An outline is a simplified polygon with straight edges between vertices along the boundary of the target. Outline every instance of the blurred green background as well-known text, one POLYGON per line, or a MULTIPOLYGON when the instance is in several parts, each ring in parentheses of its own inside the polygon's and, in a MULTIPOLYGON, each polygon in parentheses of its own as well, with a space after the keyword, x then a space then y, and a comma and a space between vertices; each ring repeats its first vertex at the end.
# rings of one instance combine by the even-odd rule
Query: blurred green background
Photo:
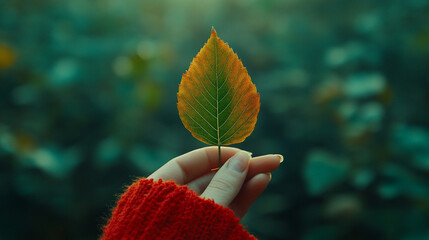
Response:
POLYGON ((278 0, 266 1, 244 0, 190 1, 167 0, 157 1, 131 0, 32 0, 0 0, 0 239, 97 239, 119 194, 138 176, 146 176, 173 157, 205 145, 194 139, 181 123, 176 107, 178 86, 192 59, 207 40, 212 26, 241 58, 261 95, 261 109, 255 131, 238 147, 251 151, 256 155, 279 153, 286 157, 280 169, 273 173, 272 183, 254 205, 242 223, 260 239, 394 239, 409 240, 429 238, 429 0, 361 0, 357 1, 333 0, 278 0))

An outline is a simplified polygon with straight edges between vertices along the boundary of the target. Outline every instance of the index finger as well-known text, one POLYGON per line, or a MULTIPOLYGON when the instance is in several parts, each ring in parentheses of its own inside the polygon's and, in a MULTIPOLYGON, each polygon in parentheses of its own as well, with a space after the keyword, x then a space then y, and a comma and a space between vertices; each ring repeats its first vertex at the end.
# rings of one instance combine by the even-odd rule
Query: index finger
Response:
MULTIPOLYGON (((148 177, 156 180, 161 179, 165 181, 170 180, 175 181, 178 185, 183 185, 211 171, 211 170, 219 167, 219 162, 218 149, 215 145, 211 147, 206 147, 195 150, 192 151, 177 157, 171 160, 164 165, 148 177)), ((225 162, 241 149, 230 147, 221 147, 221 160, 222 164, 225 162)))

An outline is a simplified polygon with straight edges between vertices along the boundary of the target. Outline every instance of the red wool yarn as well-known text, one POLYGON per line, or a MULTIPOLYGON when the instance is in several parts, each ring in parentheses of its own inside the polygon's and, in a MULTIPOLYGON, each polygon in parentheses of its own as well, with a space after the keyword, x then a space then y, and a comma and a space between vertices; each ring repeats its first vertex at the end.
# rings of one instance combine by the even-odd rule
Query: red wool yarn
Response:
POLYGON ((179 186, 175 183, 171 181, 163 182, 162 180, 154 181, 151 179, 140 179, 131 185, 121 197, 116 207, 112 212, 112 216, 103 230, 103 235, 101 239, 105 240, 134 239, 146 239, 153 240, 180 239, 186 240, 197 239, 228 239, 233 240, 250 239, 255 240, 256 238, 248 233, 239 222, 231 210, 215 203, 212 200, 200 198, 194 191, 190 190, 185 186, 179 186))

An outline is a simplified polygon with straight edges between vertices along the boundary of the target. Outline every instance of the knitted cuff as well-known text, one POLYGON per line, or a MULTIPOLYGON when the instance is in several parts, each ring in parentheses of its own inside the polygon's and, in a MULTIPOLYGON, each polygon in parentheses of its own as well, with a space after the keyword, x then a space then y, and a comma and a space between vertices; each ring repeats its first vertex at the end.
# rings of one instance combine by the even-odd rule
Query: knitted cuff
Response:
POLYGON ((229 239, 233 240, 237 239, 256 239, 245 230, 231 210, 215 203, 212 200, 200 198, 194 191, 190 190, 185 186, 179 186, 171 181, 163 182, 162 180, 154 181, 151 179, 140 179, 129 187, 127 191, 122 195, 108 222, 108 225, 104 227, 104 233, 102 239, 183 239, 229 239))

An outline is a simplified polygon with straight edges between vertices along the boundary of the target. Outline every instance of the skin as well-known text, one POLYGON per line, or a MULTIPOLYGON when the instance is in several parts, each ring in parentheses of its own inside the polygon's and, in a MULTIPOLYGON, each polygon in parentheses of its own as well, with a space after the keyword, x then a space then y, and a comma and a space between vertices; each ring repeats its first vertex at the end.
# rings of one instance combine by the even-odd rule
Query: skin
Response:
POLYGON ((222 147, 221 156, 222 167, 218 170, 218 152, 217 147, 207 147, 198 149, 177 157, 171 160, 148 177, 156 180, 161 179, 165 181, 171 180, 176 182, 179 185, 187 185, 189 189, 194 191, 203 198, 211 199, 215 202, 231 209, 238 218, 242 218, 256 199, 265 189, 269 183, 271 178, 271 172, 278 168, 283 158, 281 155, 277 155, 271 154, 250 158, 250 154, 237 148, 227 147, 222 147), (238 161, 242 171, 237 171, 232 168, 232 162, 238 163, 232 159, 241 159, 238 161))

